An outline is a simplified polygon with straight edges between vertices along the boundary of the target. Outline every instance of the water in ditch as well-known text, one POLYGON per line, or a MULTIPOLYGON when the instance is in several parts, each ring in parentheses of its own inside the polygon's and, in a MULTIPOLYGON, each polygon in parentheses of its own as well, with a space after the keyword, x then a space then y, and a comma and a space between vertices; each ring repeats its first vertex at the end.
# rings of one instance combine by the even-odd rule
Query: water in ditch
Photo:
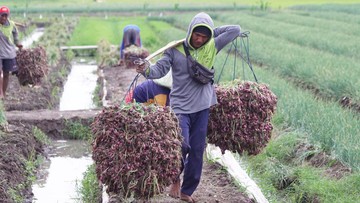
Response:
POLYGON ((24 48, 30 48, 33 43, 34 42, 39 40, 40 38, 44 33, 44 28, 36 28, 28 37, 24 38, 24 39, 21 44, 22 44, 24 48))
POLYGON ((83 141, 77 140, 52 140, 48 157, 42 163, 38 174, 38 178, 32 189, 34 194, 33 202, 40 203, 67 203, 80 202, 80 197, 77 191, 81 185, 81 181, 83 177, 83 174, 92 162, 89 146, 89 144, 83 141))
POLYGON ((96 85, 97 77, 96 73, 97 67, 96 65, 91 65, 84 63, 79 64, 77 63, 73 63, 72 68, 64 87, 64 91, 62 96, 60 100, 60 111, 71 110, 82 110, 91 109, 95 107, 93 100, 93 93, 95 89, 96 85))
MULTIPOLYGON (((84 173, 92 163, 90 146, 87 141, 79 140, 52 140, 49 149, 48 158, 44 160, 39 171, 39 177, 33 186, 33 195, 34 193, 33 203, 71 203, 80 202, 80 196, 78 191, 81 186, 81 182, 84 173)), ((73 62, 71 70, 64 87, 64 90, 60 100, 60 111, 83 110, 94 108, 92 97, 96 86, 97 78, 97 67, 93 61, 81 60, 81 63, 77 62, 73 62)))

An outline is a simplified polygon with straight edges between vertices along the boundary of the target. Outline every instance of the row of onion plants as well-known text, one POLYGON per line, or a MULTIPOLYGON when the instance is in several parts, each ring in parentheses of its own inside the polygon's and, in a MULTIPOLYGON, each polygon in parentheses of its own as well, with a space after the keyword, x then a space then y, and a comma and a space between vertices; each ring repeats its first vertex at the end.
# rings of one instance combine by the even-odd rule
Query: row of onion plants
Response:
MULTIPOLYGON (((352 99, 356 103, 360 103, 360 82, 357 77, 360 73, 358 60, 344 56, 335 55, 331 53, 322 50, 318 50, 289 41, 283 38, 272 36, 257 30, 251 30, 252 38, 254 42, 252 48, 252 59, 259 64, 265 64, 275 72, 285 78, 289 78, 307 87, 313 88, 321 95, 327 98, 332 98, 339 101, 346 96, 352 99)), ((237 17, 228 17, 226 22, 230 23, 241 24, 257 23, 262 19, 246 22, 237 17)), ((275 24, 272 29, 277 29, 275 24)), ((246 25, 244 28, 247 29, 246 25)))
MULTIPOLYGON (((354 23, 353 26, 349 26, 349 23, 341 22, 335 22, 337 28, 330 30, 319 27, 315 23, 311 25, 310 24, 302 25, 291 22, 283 22, 288 16, 287 12, 272 13, 268 13, 264 16, 260 16, 248 15, 244 13, 240 17, 242 26, 255 31, 277 38, 286 40, 292 43, 298 44, 302 46, 312 48, 326 52, 332 53, 336 56, 348 56, 349 58, 358 59, 360 58, 360 43, 353 43, 356 41, 360 41, 360 28, 357 28, 354 23), (346 31, 346 27, 349 30, 358 30, 357 34, 349 35, 346 31), (276 19, 269 19, 271 16, 276 16, 276 19)), ((227 22, 229 18, 233 18, 234 13, 227 13, 218 16, 222 21, 227 22)), ((330 20, 321 20, 319 24, 323 24, 330 25, 335 24, 330 20)), ((314 22, 314 20, 299 17, 300 20, 307 22, 307 21, 314 22)))

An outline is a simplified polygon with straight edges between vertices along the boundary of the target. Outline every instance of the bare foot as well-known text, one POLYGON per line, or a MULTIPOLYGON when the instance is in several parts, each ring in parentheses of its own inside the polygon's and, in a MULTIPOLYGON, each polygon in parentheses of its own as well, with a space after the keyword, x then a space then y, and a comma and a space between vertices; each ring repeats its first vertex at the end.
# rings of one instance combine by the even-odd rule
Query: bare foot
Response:
POLYGON ((180 198, 180 179, 177 180, 177 181, 170 186, 170 190, 169 195, 174 198, 180 198))
POLYGON ((189 203, 195 203, 196 201, 190 196, 183 193, 181 193, 180 198, 182 200, 189 203))

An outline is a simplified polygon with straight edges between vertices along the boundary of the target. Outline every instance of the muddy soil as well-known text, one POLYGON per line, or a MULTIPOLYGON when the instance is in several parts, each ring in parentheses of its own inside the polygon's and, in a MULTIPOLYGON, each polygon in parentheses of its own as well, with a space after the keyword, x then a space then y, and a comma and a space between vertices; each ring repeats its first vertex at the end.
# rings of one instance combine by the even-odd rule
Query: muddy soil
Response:
POLYGON ((100 70, 102 73, 98 74, 103 78, 99 78, 106 87, 106 92, 102 92, 99 96, 101 97, 105 97, 106 102, 105 106, 115 105, 119 104, 124 101, 124 98, 129 89, 132 85, 131 84, 135 85, 140 83, 146 80, 142 75, 136 79, 135 78, 137 74, 135 70, 130 68, 126 68, 126 66, 111 66, 113 67, 108 66, 100 70))
POLYGON ((32 129, 26 126, 15 126, 9 125, 5 133, 4 130, 0 131, 0 178, 1 176, 0 184, 0 202, 5 203, 10 203, 15 202, 14 200, 20 197, 26 202, 30 202, 32 197, 31 186, 31 182, 28 178, 31 174, 36 172, 36 169, 29 166, 26 162, 26 160, 35 161, 36 155, 43 153, 43 145, 32 136, 32 129))

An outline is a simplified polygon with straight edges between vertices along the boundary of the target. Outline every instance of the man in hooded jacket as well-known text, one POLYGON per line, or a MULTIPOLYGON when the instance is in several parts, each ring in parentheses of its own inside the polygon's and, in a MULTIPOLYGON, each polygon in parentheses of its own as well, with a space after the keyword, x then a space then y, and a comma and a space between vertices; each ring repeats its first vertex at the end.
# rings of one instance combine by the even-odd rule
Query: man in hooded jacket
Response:
POLYGON ((228 25, 215 28, 212 19, 208 14, 201 12, 194 16, 189 25, 186 38, 184 43, 166 50, 161 58, 154 64, 146 68, 146 63, 142 64, 137 67, 136 71, 143 74, 147 79, 154 79, 162 77, 172 68, 172 88, 170 94, 170 106, 176 114, 179 120, 183 138, 182 149, 182 162, 181 173, 184 172, 182 185, 180 178, 171 185, 170 192, 170 196, 180 199, 187 202, 196 202, 192 196, 200 181, 203 163, 203 155, 206 145, 206 138, 210 106, 217 104, 217 100, 214 88, 211 82, 206 84, 202 84, 194 80, 188 72, 187 61, 183 46, 187 46, 191 56, 199 63, 208 68, 212 68, 214 63, 216 54, 228 44, 240 35, 240 25, 228 25))

